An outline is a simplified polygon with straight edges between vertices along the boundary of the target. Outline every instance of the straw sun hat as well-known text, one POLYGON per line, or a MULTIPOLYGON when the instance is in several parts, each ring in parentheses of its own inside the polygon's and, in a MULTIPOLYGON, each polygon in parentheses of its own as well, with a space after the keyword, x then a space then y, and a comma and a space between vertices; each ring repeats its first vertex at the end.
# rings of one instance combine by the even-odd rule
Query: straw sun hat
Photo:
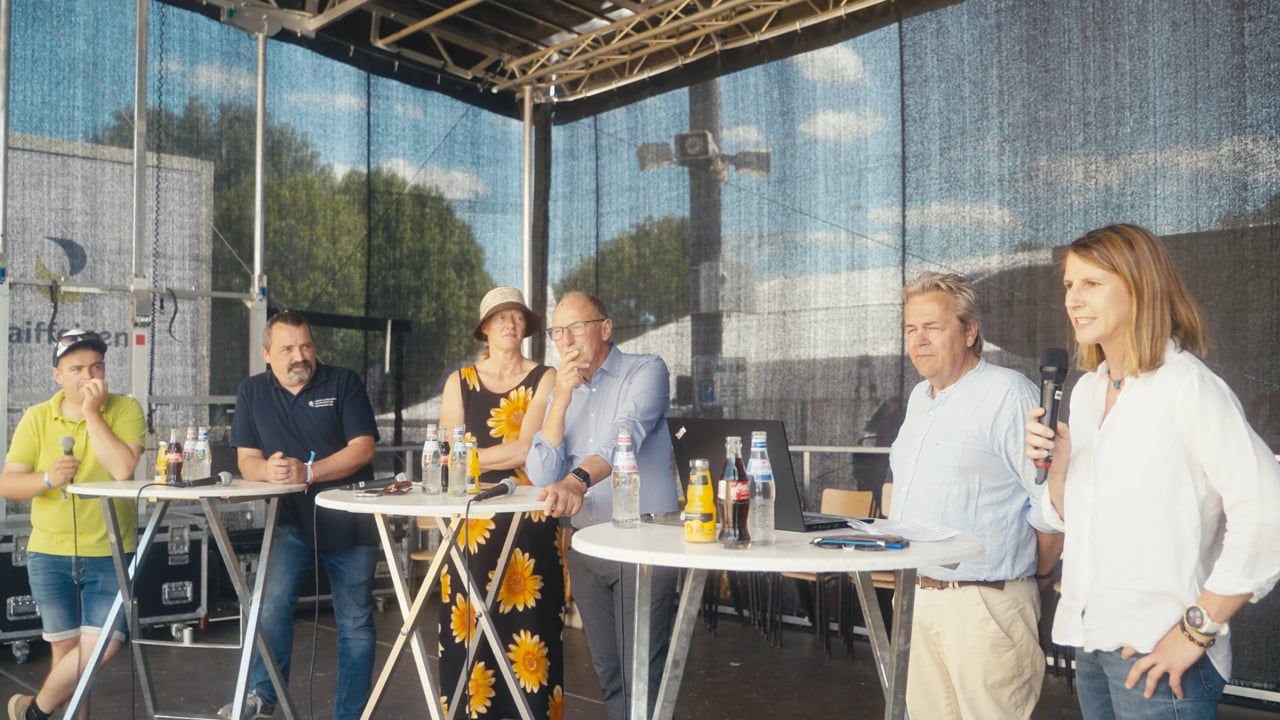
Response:
POLYGON ((513 308, 518 309, 523 313, 526 321, 525 338, 541 331, 541 319, 526 306, 522 293, 518 289, 507 286, 498 286, 486 293, 481 302, 480 307, 479 320, 474 328, 473 335, 477 340, 485 341, 487 339, 483 329, 486 322, 494 315, 504 310, 513 308))

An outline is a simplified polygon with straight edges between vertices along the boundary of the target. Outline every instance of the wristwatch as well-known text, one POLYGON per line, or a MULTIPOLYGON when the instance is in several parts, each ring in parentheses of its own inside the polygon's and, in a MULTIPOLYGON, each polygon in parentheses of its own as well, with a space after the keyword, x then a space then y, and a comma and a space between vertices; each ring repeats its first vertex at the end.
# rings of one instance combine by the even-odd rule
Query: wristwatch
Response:
POLYGON ((1193 604, 1184 611, 1183 621, 1187 628, 1207 637, 1214 637, 1228 633, 1228 624, 1215 622, 1203 607, 1193 604))
POLYGON ((591 476, 586 470, 580 467, 575 467, 569 473, 580 479, 587 488, 591 488, 591 476))

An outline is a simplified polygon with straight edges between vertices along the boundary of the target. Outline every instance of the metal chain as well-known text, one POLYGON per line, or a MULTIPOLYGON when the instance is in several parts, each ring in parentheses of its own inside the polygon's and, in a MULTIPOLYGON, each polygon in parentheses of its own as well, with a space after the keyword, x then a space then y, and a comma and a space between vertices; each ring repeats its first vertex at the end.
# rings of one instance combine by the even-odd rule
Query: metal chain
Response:
POLYGON ((156 432, 154 421, 156 408, 153 398, 155 394, 155 346, 157 338, 156 328, 163 297, 153 291, 158 285, 161 207, 161 159, 163 148, 160 143, 164 103, 166 13, 164 3, 157 3, 152 6, 158 12, 157 43, 157 81, 155 126, 153 130, 156 140, 150 144, 155 148, 153 241, 151 252, 150 283, 153 289, 150 295, 151 316, 148 330, 147 427, 150 432, 156 432))

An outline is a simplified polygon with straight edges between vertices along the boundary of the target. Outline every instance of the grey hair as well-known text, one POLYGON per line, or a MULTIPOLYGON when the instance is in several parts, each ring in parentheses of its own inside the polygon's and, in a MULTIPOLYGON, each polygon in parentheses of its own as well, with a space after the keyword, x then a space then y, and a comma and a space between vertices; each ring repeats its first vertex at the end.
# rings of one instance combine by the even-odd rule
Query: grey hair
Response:
POLYGON ((606 305, 600 298, 592 294, 575 290, 571 290, 564 293, 560 298, 561 304, 573 296, 587 301, 601 318, 608 318, 609 316, 606 305))
POLYGON ((296 328, 305 327, 309 327, 309 322, 301 314, 288 310, 284 310, 276 313, 269 318, 265 327, 262 340, 262 347, 270 351, 272 330, 276 325, 281 324, 296 328))
POLYGON ((954 273, 942 273, 926 271, 907 284, 902 293, 904 303, 917 296, 934 292, 941 292, 946 294, 952 299, 956 317, 965 329, 972 323, 977 324, 977 333, 971 349, 975 356, 980 356, 983 346, 981 326, 977 305, 977 291, 970 282, 962 275, 954 273))

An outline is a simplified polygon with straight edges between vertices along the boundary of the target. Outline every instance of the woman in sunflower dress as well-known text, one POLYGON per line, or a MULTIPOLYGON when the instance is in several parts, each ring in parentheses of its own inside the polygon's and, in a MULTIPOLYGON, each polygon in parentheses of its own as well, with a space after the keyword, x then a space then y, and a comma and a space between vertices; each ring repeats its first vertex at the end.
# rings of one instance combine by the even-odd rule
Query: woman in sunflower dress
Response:
MULTIPOLYGON (((541 319, 527 307, 518 289, 500 286, 488 292, 482 300, 475 337, 488 343, 479 360, 450 376, 445 385, 440 420, 442 435, 460 423, 476 438, 483 484, 514 476, 519 484, 530 484, 522 468, 535 432, 540 429, 555 375, 550 368, 522 356, 522 339, 541 330, 541 319)), ((492 616, 510 664, 535 718, 558 720, 563 717, 563 616, 565 596, 562 550, 558 545, 558 523, 541 512, 531 512, 522 520, 492 616)), ((506 686, 487 641, 481 640, 473 665, 466 667, 467 640, 475 630, 475 612, 451 557, 441 573, 440 656, 441 703, 447 714, 449 701, 463 672, 468 676, 465 694, 458 699, 468 705, 458 717, 503 719, 520 717, 511 689, 506 686)), ((474 520, 456 536, 460 551, 470 551, 470 573, 486 591, 514 516, 506 514, 474 520)))

